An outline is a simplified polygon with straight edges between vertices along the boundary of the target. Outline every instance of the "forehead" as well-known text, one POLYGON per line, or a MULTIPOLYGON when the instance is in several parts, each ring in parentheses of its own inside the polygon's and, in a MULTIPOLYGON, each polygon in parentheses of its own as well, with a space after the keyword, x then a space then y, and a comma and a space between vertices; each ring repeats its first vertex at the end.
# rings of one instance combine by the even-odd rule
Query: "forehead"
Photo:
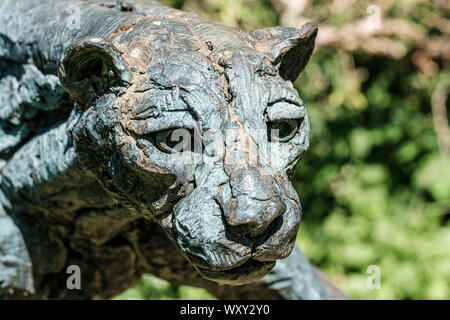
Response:
POLYGON ((201 54, 194 51, 181 51, 168 57, 159 58, 145 73, 140 76, 133 88, 131 108, 133 117, 151 107, 156 112, 155 117, 162 113, 185 111, 192 111, 200 118, 207 118, 210 113, 220 111, 221 107, 226 101, 221 78, 213 63, 201 54))
MULTIPOLYGON (((281 78, 272 65, 263 54, 255 50, 241 49, 225 50, 218 61, 224 66, 224 74, 227 80, 228 89, 232 98, 229 102, 229 107, 235 114, 234 120, 246 124, 247 127, 260 128, 263 122, 268 108, 278 102, 282 102, 295 107, 305 108, 292 84, 281 78)), ((278 110, 282 113, 288 110, 278 110)))
POLYGON ((225 113, 229 115, 231 108, 237 114, 240 122, 253 122, 263 120, 267 106, 278 101, 287 101, 291 103, 301 105, 301 102, 295 90, 279 77, 272 67, 259 52, 234 48, 218 53, 212 57, 208 57, 197 51, 181 51, 167 57, 159 58, 140 78, 134 87, 134 100, 131 104, 132 114, 135 118, 147 113, 150 106, 154 110, 150 112, 155 116, 161 113, 179 111, 192 111, 207 122, 210 115, 214 113, 225 113))
POLYGON ((158 103, 158 108, 162 112, 180 108, 193 109, 200 114, 225 113, 236 110, 242 123, 252 118, 261 120, 267 106, 277 100, 287 97, 301 105, 295 90, 277 74, 267 56, 253 48, 246 34, 236 29, 197 18, 186 16, 183 21, 150 19, 146 19, 140 22, 129 32, 121 36, 120 42, 127 43, 123 50, 127 60, 136 65, 142 73, 134 89, 135 93, 148 93, 135 95, 138 100, 135 105, 139 107, 143 104, 158 103))

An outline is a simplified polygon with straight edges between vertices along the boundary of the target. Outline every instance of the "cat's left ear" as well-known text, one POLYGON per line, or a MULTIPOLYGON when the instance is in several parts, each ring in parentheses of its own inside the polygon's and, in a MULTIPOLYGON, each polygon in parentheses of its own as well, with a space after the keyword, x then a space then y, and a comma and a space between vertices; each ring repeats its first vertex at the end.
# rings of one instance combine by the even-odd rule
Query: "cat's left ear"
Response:
POLYGON ((266 29, 262 29, 249 32, 250 36, 254 41, 254 45, 256 49, 266 55, 283 78, 294 82, 300 73, 305 68, 314 49, 315 40, 318 30, 317 25, 312 23, 305 23, 300 29, 280 26, 266 29))
POLYGON ((66 89, 70 93, 71 97, 83 106, 88 104, 109 90, 114 87, 126 86, 131 79, 131 73, 128 65, 122 57, 118 49, 108 40, 102 37, 96 36, 87 36, 77 40, 76 42, 66 49, 61 58, 58 67, 58 74, 61 83, 66 89))

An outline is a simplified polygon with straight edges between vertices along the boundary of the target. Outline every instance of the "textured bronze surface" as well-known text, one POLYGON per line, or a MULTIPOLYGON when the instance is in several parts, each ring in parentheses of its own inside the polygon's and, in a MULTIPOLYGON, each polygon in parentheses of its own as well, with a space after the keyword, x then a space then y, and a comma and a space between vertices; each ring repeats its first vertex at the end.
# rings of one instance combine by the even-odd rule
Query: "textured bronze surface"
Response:
POLYGON ((298 249, 292 254, 301 215, 300 201, 288 178, 308 147, 309 123, 305 108, 292 84, 307 63, 313 49, 317 26, 307 23, 299 29, 280 27, 246 32, 205 19, 194 14, 173 10, 153 1, 136 0, 127 2, 93 1, 3 0, 0 6, 0 157, 1 164, 0 259, 0 297, 82 298, 111 297, 132 286, 143 273, 151 273, 175 283, 203 287, 220 298, 263 298, 318 299, 331 297, 298 249), (71 265, 79 265, 82 275, 82 290, 68 290, 66 268, 71 265), (172 139, 175 135, 185 138, 182 150, 172 139), (278 136, 271 136, 272 129, 278 129, 278 136))

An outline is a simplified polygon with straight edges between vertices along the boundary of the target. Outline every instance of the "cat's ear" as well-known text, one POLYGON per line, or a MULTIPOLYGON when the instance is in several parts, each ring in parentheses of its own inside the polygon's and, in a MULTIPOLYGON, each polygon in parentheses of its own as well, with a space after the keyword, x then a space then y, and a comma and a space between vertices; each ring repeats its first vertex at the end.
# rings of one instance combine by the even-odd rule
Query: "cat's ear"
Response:
POLYGON ((58 73, 61 84, 65 87, 73 99, 82 105, 85 105, 114 87, 124 86, 131 77, 127 64, 123 59, 120 53, 111 42, 104 38, 95 36, 89 36, 80 39, 66 50, 60 60, 58 67, 58 73))
POLYGON ((318 30, 317 24, 307 23, 300 28, 281 27, 282 26, 252 31, 249 33, 254 43, 255 48, 267 56, 282 77, 287 80, 294 82, 300 73, 305 68, 314 49, 315 40, 318 30))

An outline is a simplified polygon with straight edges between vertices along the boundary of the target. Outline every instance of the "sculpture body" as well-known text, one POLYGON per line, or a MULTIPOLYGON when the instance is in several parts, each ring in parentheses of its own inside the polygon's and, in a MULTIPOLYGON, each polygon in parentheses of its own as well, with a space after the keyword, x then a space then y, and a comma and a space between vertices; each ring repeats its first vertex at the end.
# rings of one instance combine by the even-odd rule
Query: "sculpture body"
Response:
POLYGON ((292 84, 306 64, 313 49, 317 28, 309 23, 298 29, 281 27, 245 32, 190 14, 168 8, 156 2, 137 0, 127 3, 108 1, 6 1, 0 3, 0 157, 1 161, 0 262, 0 296, 44 298, 109 298, 132 286, 143 273, 151 273, 175 283, 203 287, 220 298, 256 298, 323 299, 340 294, 331 287, 327 290, 298 248, 292 255, 301 215, 300 201, 288 178, 308 147, 309 124, 305 108, 292 84), (71 265, 79 266, 82 274, 82 290, 71 290, 66 287, 67 269, 71 265), (73 13, 80 21, 71 21, 73 13))

